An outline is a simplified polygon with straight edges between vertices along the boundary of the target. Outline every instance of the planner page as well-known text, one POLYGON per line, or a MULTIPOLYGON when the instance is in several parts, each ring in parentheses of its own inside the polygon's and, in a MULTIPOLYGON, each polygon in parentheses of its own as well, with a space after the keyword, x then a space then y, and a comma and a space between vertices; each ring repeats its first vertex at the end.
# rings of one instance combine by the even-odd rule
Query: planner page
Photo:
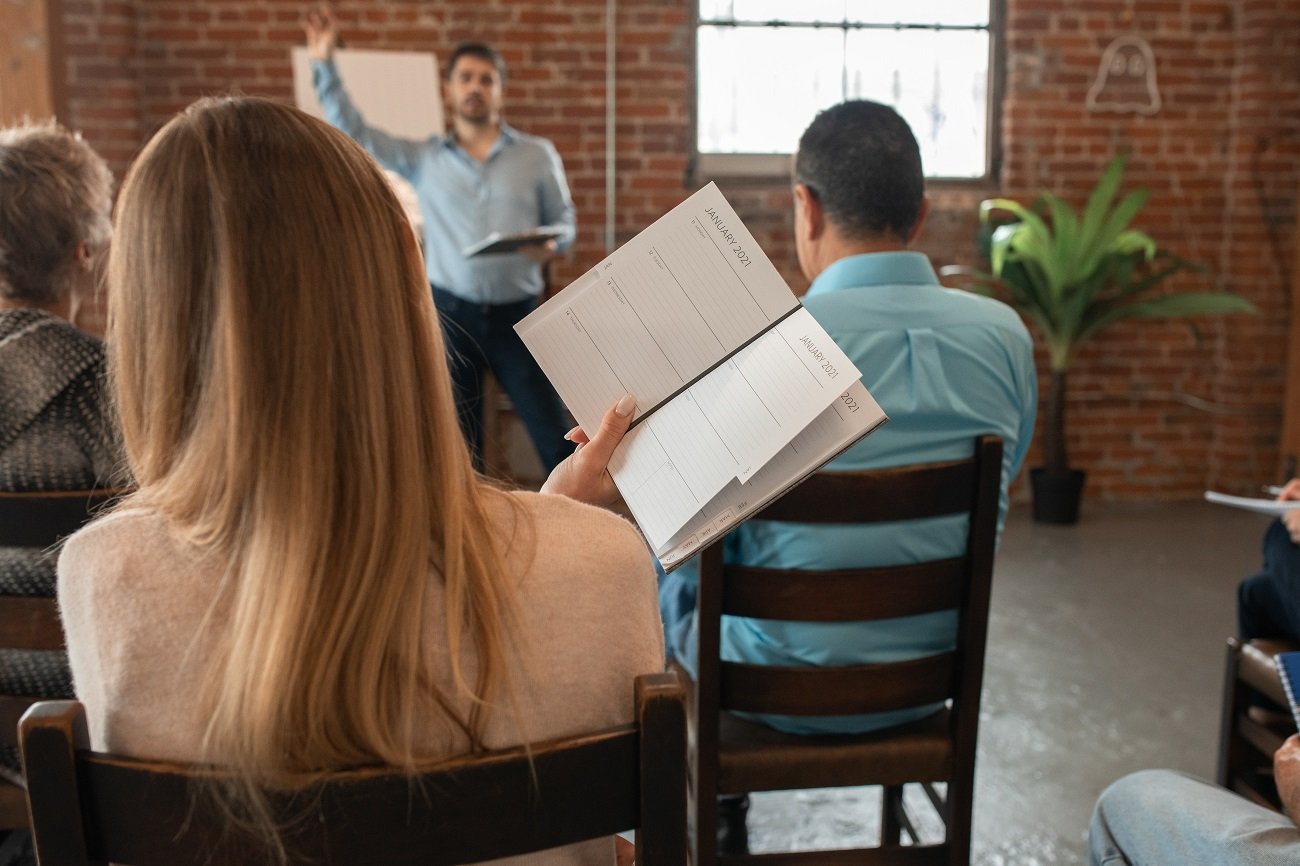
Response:
POLYGON ((584 430, 595 430, 603 414, 626 392, 638 398, 633 426, 611 460, 610 473, 646 537, 657 549, 729 484, 747 481, 862 375, 790 291, 715 186, 710 183, 515 326, 519 334, 584 430))

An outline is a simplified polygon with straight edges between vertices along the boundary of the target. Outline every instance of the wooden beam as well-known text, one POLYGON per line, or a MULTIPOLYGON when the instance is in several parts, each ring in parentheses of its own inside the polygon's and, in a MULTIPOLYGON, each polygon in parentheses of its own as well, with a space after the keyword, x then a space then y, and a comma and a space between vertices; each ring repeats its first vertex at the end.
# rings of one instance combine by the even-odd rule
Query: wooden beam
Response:
POLYGON ((64 118, 66 114, 66 77, 62 37, 62 0, 4 0, 0 5, 0 125, 10 125, 28 116, 34 119, 54 117, 64 118))
POLYGON ((1280 472, 1287 478, 1300 476, 1300 199, 1298 197, 1295 250, 1295 264, 1292 270, 1290 292, 1290 313, 1286 355, 1286 385, 1283 412, 1283 427, 1280 451, 1280 472))

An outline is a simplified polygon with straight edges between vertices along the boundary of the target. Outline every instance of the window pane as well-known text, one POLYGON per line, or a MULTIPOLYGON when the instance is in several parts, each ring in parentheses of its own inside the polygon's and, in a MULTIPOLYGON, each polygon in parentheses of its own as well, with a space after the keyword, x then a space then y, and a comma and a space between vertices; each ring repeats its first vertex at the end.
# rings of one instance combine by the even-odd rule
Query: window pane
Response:
POLYGON ((985 25, 989 24, 989 4, 975 0, 913 0, 903 7, 874 0, 802 0, 796 3, 785 0, 700 0, 699 15, 701 20, 777 21, 798 22, 841 22, 846 21, 891 25, 899 23, 957 26, 985 25))
MULTIPOLYGON (((700 0, 700 20, 774 21, 805 22, 844 22, 846 0, 801 0, 797 4, 786 0, 700 0)), ((850 0, 849 5, 856 5, 850 0)))
POLYGON ((796 149, 798 138, 818 110, 842 101, 844 76, 844 34, 842 30, 791 28, 744 28, 700 26, 698 35, 697 104, 698 144, 699 152, 790 153, 796 149))
POLYGON ((886 4, 873 0, 847 0, 849 20, 869 23, 886 24, 904 23, 919 24, 938 24, 952 26, 985 25, 989 24, 989 3, 972 0, 911 0, 905 5, 886 4))
POLYGON ((987 31, 887 31, 861 30, 847 34, 847 98, 866 98, 892 105, 907 120, 919 142, 926 176, 951 177, 981 177, 986 171, 988 61, 989 41, 987 31))

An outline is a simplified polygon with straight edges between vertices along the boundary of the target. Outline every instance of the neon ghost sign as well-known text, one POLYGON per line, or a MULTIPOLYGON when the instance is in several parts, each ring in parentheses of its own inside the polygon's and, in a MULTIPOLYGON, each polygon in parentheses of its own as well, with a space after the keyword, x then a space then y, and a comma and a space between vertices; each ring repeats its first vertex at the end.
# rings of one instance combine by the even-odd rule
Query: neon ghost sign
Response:
POLYGON ((1087 95, 1086 108, 1091 111, 1133 112, 1144 115, 1154 115, 1162 105, 1157 85, 1154 55, 1147 41, 1137 36, 1118 37, 1104 50, 1097 76, 1087 95))

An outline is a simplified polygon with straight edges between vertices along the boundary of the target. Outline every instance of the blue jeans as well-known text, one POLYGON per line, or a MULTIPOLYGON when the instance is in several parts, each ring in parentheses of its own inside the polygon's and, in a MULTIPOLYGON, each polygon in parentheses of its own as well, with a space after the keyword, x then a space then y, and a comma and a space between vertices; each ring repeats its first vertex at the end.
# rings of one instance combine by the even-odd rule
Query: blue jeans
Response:
POLYGON ((1089 833, 1090 866, 1291 866, 1300 862, 1300 829, 1287 817, 1254 804, 1232 792, 1193 776, 1169 770, 1146 770, 1121 778, 1102 793, 1095 807, 1089 833))
POLYGON ((536 307, 533 299, 507 304, 482 304, 468 301, 435 286, 432 290, 442 327, 461 427, 473 453, 476 469, 484 470, 483 377, 489 370, 509 397, 519 418, 525 426, 544 468, 548 473, 572 452, 572 444, 563 438, 571 426, 571 419, 555 391, 512 327, 536 307))
POLYGON ((1300 547, 1291 541, 1288 531, 1280 520, 1275 520, 1268 529, 1261 544, 1264 563, 1261 571, 1242 580, 1238 588, 1238 632, 1243 641, 1258 638, 1300 640, 1300 547))

